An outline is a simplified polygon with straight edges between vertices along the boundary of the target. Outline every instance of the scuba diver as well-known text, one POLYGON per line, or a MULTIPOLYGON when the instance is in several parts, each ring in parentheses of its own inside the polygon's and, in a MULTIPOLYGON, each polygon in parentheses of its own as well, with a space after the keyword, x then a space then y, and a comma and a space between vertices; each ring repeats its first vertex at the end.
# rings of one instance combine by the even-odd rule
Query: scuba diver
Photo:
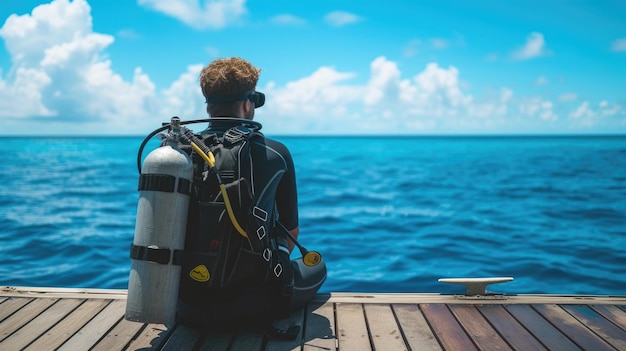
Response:
POLYGON ((201 70, 199 79, 202 92, 206 99, 209 125, 198 134, 183 133, 183 139, 191 140, 193 165, 193 177, 177 311, 178 318, 181 323, 202 328, 210 328, 230 326, 235 328, 270 323, 274 320, 288 317, 289 313, 303 307, 317 292, 326 278, 326 266, 320 255, 313 251, 309 252, 298 243, 299 231, 297 193, 295 167, 289 150, 281 143, 266 137, 259 131, 261 124, 253 120, 256 109, 264 105, 266 96, 256 90, 260 70, 244 59, 235 57, 215 60, 201 70), (301 258, 290 260, 290 254, 296 245, 302 254, 301 258))

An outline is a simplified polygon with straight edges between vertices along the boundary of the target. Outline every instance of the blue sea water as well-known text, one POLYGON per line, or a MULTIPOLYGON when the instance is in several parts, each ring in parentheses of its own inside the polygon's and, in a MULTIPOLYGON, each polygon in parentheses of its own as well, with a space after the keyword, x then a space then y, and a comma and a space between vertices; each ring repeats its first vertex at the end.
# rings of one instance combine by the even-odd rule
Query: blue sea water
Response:
MULTIPOLYGON (((508 293, 541 293, 626 295, 626 137, 541 137, 277 137, 291 149, 296 165, 299 190, 301 243, 322 253, 328 265, 328 278, 321 291, 461 293, 462 288, 436 282, 443 277, 514 276, 514 282, 492 286, 490 290, 508 293)), ((128 250, 132 241, 138 196, 136 154, 143 137, 6 137, 0 139, 0 151, 3 157, 0 173, 0 285, 61 287, 126 288, 130 266, 128 250)), ((156 141, 148 146, 146 154, 156 145, 156 141)))

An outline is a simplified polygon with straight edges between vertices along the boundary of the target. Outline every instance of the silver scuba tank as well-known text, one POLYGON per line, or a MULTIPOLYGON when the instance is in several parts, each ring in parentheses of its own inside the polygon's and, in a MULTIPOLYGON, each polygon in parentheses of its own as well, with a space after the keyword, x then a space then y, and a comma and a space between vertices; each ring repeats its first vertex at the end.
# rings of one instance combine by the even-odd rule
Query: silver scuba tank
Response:
POLYGON ((125 319, 132 321, 163 324, 175 322, 175 319, 184 244, 193 166, 190 157, 178 147, 176 138, 168 138, 168 142, 153 151, 146 157, 141 169, 139 185, 140 197, 138 203, 135 231, 131 252, 132 263, 129 280, 125 319))

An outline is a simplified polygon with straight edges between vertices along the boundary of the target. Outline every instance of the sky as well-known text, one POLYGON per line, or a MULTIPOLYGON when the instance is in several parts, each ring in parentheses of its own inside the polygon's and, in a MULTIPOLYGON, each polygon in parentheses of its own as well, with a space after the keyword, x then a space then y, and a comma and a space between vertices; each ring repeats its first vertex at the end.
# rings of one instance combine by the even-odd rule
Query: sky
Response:
POLYGON ((241 56, 263 70, 256 90, 266 93, 266 105, 256 110, 255 120, 261 122, 266 135, 397 135, 626 134, 626 2, 622 0, 538 0, 516 1, 486 0, 391 1, 195 0, 52 0, 1 0, 0 5, 0 135, 145 135, 177 115, 183 120, 207 118, 205 102, 199 87, 198 72, 214 59, 241 56))

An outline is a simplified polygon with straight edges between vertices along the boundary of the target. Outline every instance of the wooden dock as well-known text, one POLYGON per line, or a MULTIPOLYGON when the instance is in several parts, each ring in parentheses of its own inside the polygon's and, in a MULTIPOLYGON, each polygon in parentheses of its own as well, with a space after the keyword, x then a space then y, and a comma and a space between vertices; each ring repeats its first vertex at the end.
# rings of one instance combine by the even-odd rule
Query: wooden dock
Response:
POLYGON ((357 350, 533 350, 626 350, 626 297, 596 296, 518 295, 507 296, 497 295, 475 296, 427 294, 361 294, 335 293, 317 296, 304 310, 294 313, 289 320, 281 321, 285 325, 301 325, 299 337, 293 341, 274 341, 260 333, 204 334, 180 325, 160 325, 129 322, 124 319, 126 290, 31 288, 0 287, 0 351, 25 350, 178 350, 308 350, 312 351, 357 350))

